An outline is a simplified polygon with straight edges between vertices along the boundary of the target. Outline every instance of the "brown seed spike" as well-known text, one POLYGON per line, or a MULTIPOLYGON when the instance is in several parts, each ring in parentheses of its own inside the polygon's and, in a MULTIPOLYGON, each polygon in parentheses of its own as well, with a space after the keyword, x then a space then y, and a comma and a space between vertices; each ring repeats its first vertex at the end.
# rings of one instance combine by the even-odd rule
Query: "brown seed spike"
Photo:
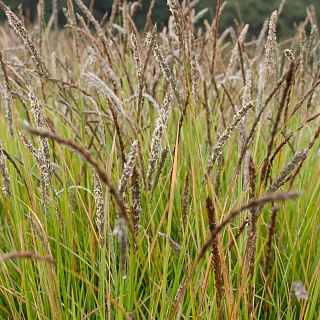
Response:
MULTIPOLYGON (((213 265, 214 270, 215 282, 217 290, 217 294, 220 301, 221 300, 223 296, 222 280, 221 271, 221 264, 219 251, 218 246, 218 242, 216 238, 217 237, 212 237, 211 243, 212 249, 211 249, 213 265)), ((208 196, 206 200, 206 206, 208 217, 209 222, 209 226, 211 233, 213 233, 216 227, 215 216, 215 211, 214 206, 210 197, 208 196)))
POLYGON ((4 10, 7 17, 8 21, 9 24, 24 43, 26 47, 29 51, 36 64, 39 74, 44 77, 48 79, 49 75, 45 66, 40 56, 31 39, 19 18, 1 1, 0 0, 0 5, 4 10))
POLYGON ((2 53, 0 50, 0 59, 2 71, 4 76, 5 84, 6 85, 4 91, 4 98, 6 102, 7 112, 7 116, 9 124, 10 132, 10 138, 12 139, 14 138, 13 123, 13 118, 12 114, 13 104, 11 89, 11 88, 7 71, 4 61, 3 60, 2 53))
POLYGON ((1 140, 0 141, 0 173, 2 174, 3 178, 3 189, 6 195, 9 197, 11 196, 10 178, 8 170, 6 164, 6 159, 5 155, 3 151, 3 148, 1 140))

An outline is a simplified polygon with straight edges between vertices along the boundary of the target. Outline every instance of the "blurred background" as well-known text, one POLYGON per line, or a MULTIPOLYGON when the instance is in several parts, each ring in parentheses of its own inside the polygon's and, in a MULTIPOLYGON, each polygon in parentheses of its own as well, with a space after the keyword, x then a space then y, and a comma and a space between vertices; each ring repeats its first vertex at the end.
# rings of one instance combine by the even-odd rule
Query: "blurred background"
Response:
MULTIPOLYGON (((228 0, 220 19, 219 28, 220 32, 232 25, 234 28, 236 19, 240 23, 248 23, 250 27, 247 38, 258 36, 264 22, 271 15, 272 11, 278 9, 282 0, 228 0)), ((320 0, 287 0, 284 7, 278 23, 278 38, 288 38, 294 34, 295 26, 302 22, 307 16, 307 7, 313 6, 319 18, 320 12, 320 0)), ((28 23, 33 22, 37 15, 37 6, 38 0, 3 0, 16 14, 18 6, 22 3, 22 9, 28 23)), ((165 0, 156 0, 151 18, 153 22, 157 22, 159 26, 166 23, 170 14, 165 0)), ((94 15, 99 21, 107 10, 110 14, 113 0, 81 0, 88 6, 92 6, 94 15)), ((205 14, 198 22, 197 27, 203 26, 203 19, 207 19, 210 23, 214 17, 217 0, 200 0, 196 7, 197 12, 206 8, 208 9, 205 14)), ((134 19, 138 28, 143 28, 146 21, 146 15, 148 11, 151 0, 142 0, 142 9, 139 9, 134 19)), ((59 16, 59 23, 61 27, 66 23, 66 19, 62 11, 62 7, 67 7, 67 0, 57 0, 59 16)), ((46 17, 46 22, 50 18, 52 10, 52 0, 44 0, 46 17)), ((2 9, 0 15, 0 23, 4 23, 6 19, 2 9)), ((80 13, 76 4, 74 4, 75 10, 80 13)))

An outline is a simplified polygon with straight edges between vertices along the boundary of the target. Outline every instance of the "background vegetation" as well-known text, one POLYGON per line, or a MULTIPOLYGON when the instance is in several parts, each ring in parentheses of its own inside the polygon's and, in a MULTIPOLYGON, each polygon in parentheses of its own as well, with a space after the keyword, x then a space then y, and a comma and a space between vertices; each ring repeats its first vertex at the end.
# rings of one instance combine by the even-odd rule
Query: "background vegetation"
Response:
MULTIPOLYGON (((250 26, 248 33, 249 36, 257 36, 262 27, 264 21, 269 17, 272 12, 278 8, 281 1, 277 0, 263 1, 265 0, 244 0, 240 1, 234 0, 229 0, 219 23, 220 30, 224 30, 230 26, 235 26, 234 20, 236 19, 240 22, 248 23, 250 26)), ((285 14, 280 17, 278 24, 278 32, 279 38, 287 38, 293 36, 295 27, 294 26, 304 20, 306 15, 306 7, 313 5, 318 15, 320 12, 320 3, 316 0, 291 0, 286 2, 284 10, 285 14)), ((37 14, 36 10, 38 1, 36 0, 10 0, 10 8, 15 11, 19 4, 22 4, 23 11, 29 15, 33 22, 37 14)), ((152 21, 157 22, 159 26, 163 23, 167 23, 169 17, 169 13, 166 6, 166 2, 155 1, 152 17, 152 21)), ((113 0, 93 1, 93 2, 93 12, 96 18, 100 20, 105 12, 111 12, 113 0)), ((195 7, 198 12, 208 7, 208 12, 203 16, 210 21, 214 17, 217 1, 215 0, 200 0, 195 7)), ((141 7, 138 11, 135 17, 135 22, 138 28, 143 28, 146 22, 145 18, 149 9, 150 0, 141 0, 141 7)), ((64 0, 57 0, 60 27, 66 23, 66 19, 62 12, 62 8, 67 6, 64 0)), ((47 22, 52 12, 52 1, 44 1, 45 5, 46 18, 47 22)), ((84 0, 83 2, 89 7, 92 0, 84 0)), ((4 21, 5 17, 3 12, 0 12, 0 19, 4 21)), ((202 27, 202 22, 197 25, 202 27)), ((81 12, 77 8, 76 11, 81 12)))

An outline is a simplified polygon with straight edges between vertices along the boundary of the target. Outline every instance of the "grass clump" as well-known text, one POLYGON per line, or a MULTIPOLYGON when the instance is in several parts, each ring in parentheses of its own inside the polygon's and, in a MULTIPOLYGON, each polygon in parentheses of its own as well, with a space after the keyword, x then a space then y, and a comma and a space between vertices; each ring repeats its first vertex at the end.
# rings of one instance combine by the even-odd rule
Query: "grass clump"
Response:
POLYGON ((219 19, 226 4, 218 0, 214 22, 204 21, 205 31, 195 28, 194 2, 170 0, 167 7, 172 14, 167 26, 158 32, 151 19, 154 0, 150 6, 145 32, 139 33, 134 23, 134 14, 141 2, 114 1, 111 18, 98 22, 81 0, 74 1, 89 21, 74 12, 73 1, 67 0, 65 14, 69 20, 64 30, 52 29, 56 11, 47 25, 39 20, 36 31, 26 25, 2 2, 9 24, 1 27, 1 34, 8 35, 10 26, 17 36, 5 36, 2 42, 0 91, 1 95, 0 170, 0 235, 0 318, 12 319, 314 319, 319 315, 320 269, 319 234, 320 165, 318 151, 320 130, 318 109, 320 64, 318 48, 319 40, 314 15, 297 27, 295 37, 279 43, 275 35, 279 13, 275 10, 270 17, 268 36, 266 23, 257 40, 245 39, 249 26, 237 22, 236 29, 218 30, 219 19), (305 32, 310 22, 312 30, 310 37, 305 32))

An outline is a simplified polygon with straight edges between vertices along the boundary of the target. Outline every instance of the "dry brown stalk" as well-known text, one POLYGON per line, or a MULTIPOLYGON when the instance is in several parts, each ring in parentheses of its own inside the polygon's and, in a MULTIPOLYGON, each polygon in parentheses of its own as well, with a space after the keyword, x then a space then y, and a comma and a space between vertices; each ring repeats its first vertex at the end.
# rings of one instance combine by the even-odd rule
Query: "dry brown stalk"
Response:
POLYGON ((41 256, 35 253, 31 252, 25 252, 13 251, 6 254, 3 254, 0 258, 0 264, 4 263, 6 260, 10 260, 18 258, 18 259, 22 258, 23 259, 30 259, 36 261, 42 261, 47 262, 54 265, 57 264, 56 260, 55 260, 49 256, 41 256))
POLYGON ((122 5, 120 8, 120 9, 122 13, 122 27, 125 32, 123 34, 124 41, 123 42, 123 55, 124 57, 127 50, 127 48, 128 40, 130 32, 129 29, 129 25, 128 21, 130 16, 128 13, 128 5, 127 0, 122 0, 122 5))
POLYGON ((284 201, 295 198, 301 195, 301 192, 292 191, 291 192, 279 193, 273 193, 264 195, 258 198, 252 199, 246 204, 237 209, 233 210, 218 226, 216 226, 208 240, 205 243, 201 249, 198 255, 198 260, 202 258, 205 254, 209 247, 211 246, 212 240, 223 228, 223 227, 229 223, 241 212, 245 210, 249 209, 253 207, 262 206, 267 203, 277 201, 284 201))

